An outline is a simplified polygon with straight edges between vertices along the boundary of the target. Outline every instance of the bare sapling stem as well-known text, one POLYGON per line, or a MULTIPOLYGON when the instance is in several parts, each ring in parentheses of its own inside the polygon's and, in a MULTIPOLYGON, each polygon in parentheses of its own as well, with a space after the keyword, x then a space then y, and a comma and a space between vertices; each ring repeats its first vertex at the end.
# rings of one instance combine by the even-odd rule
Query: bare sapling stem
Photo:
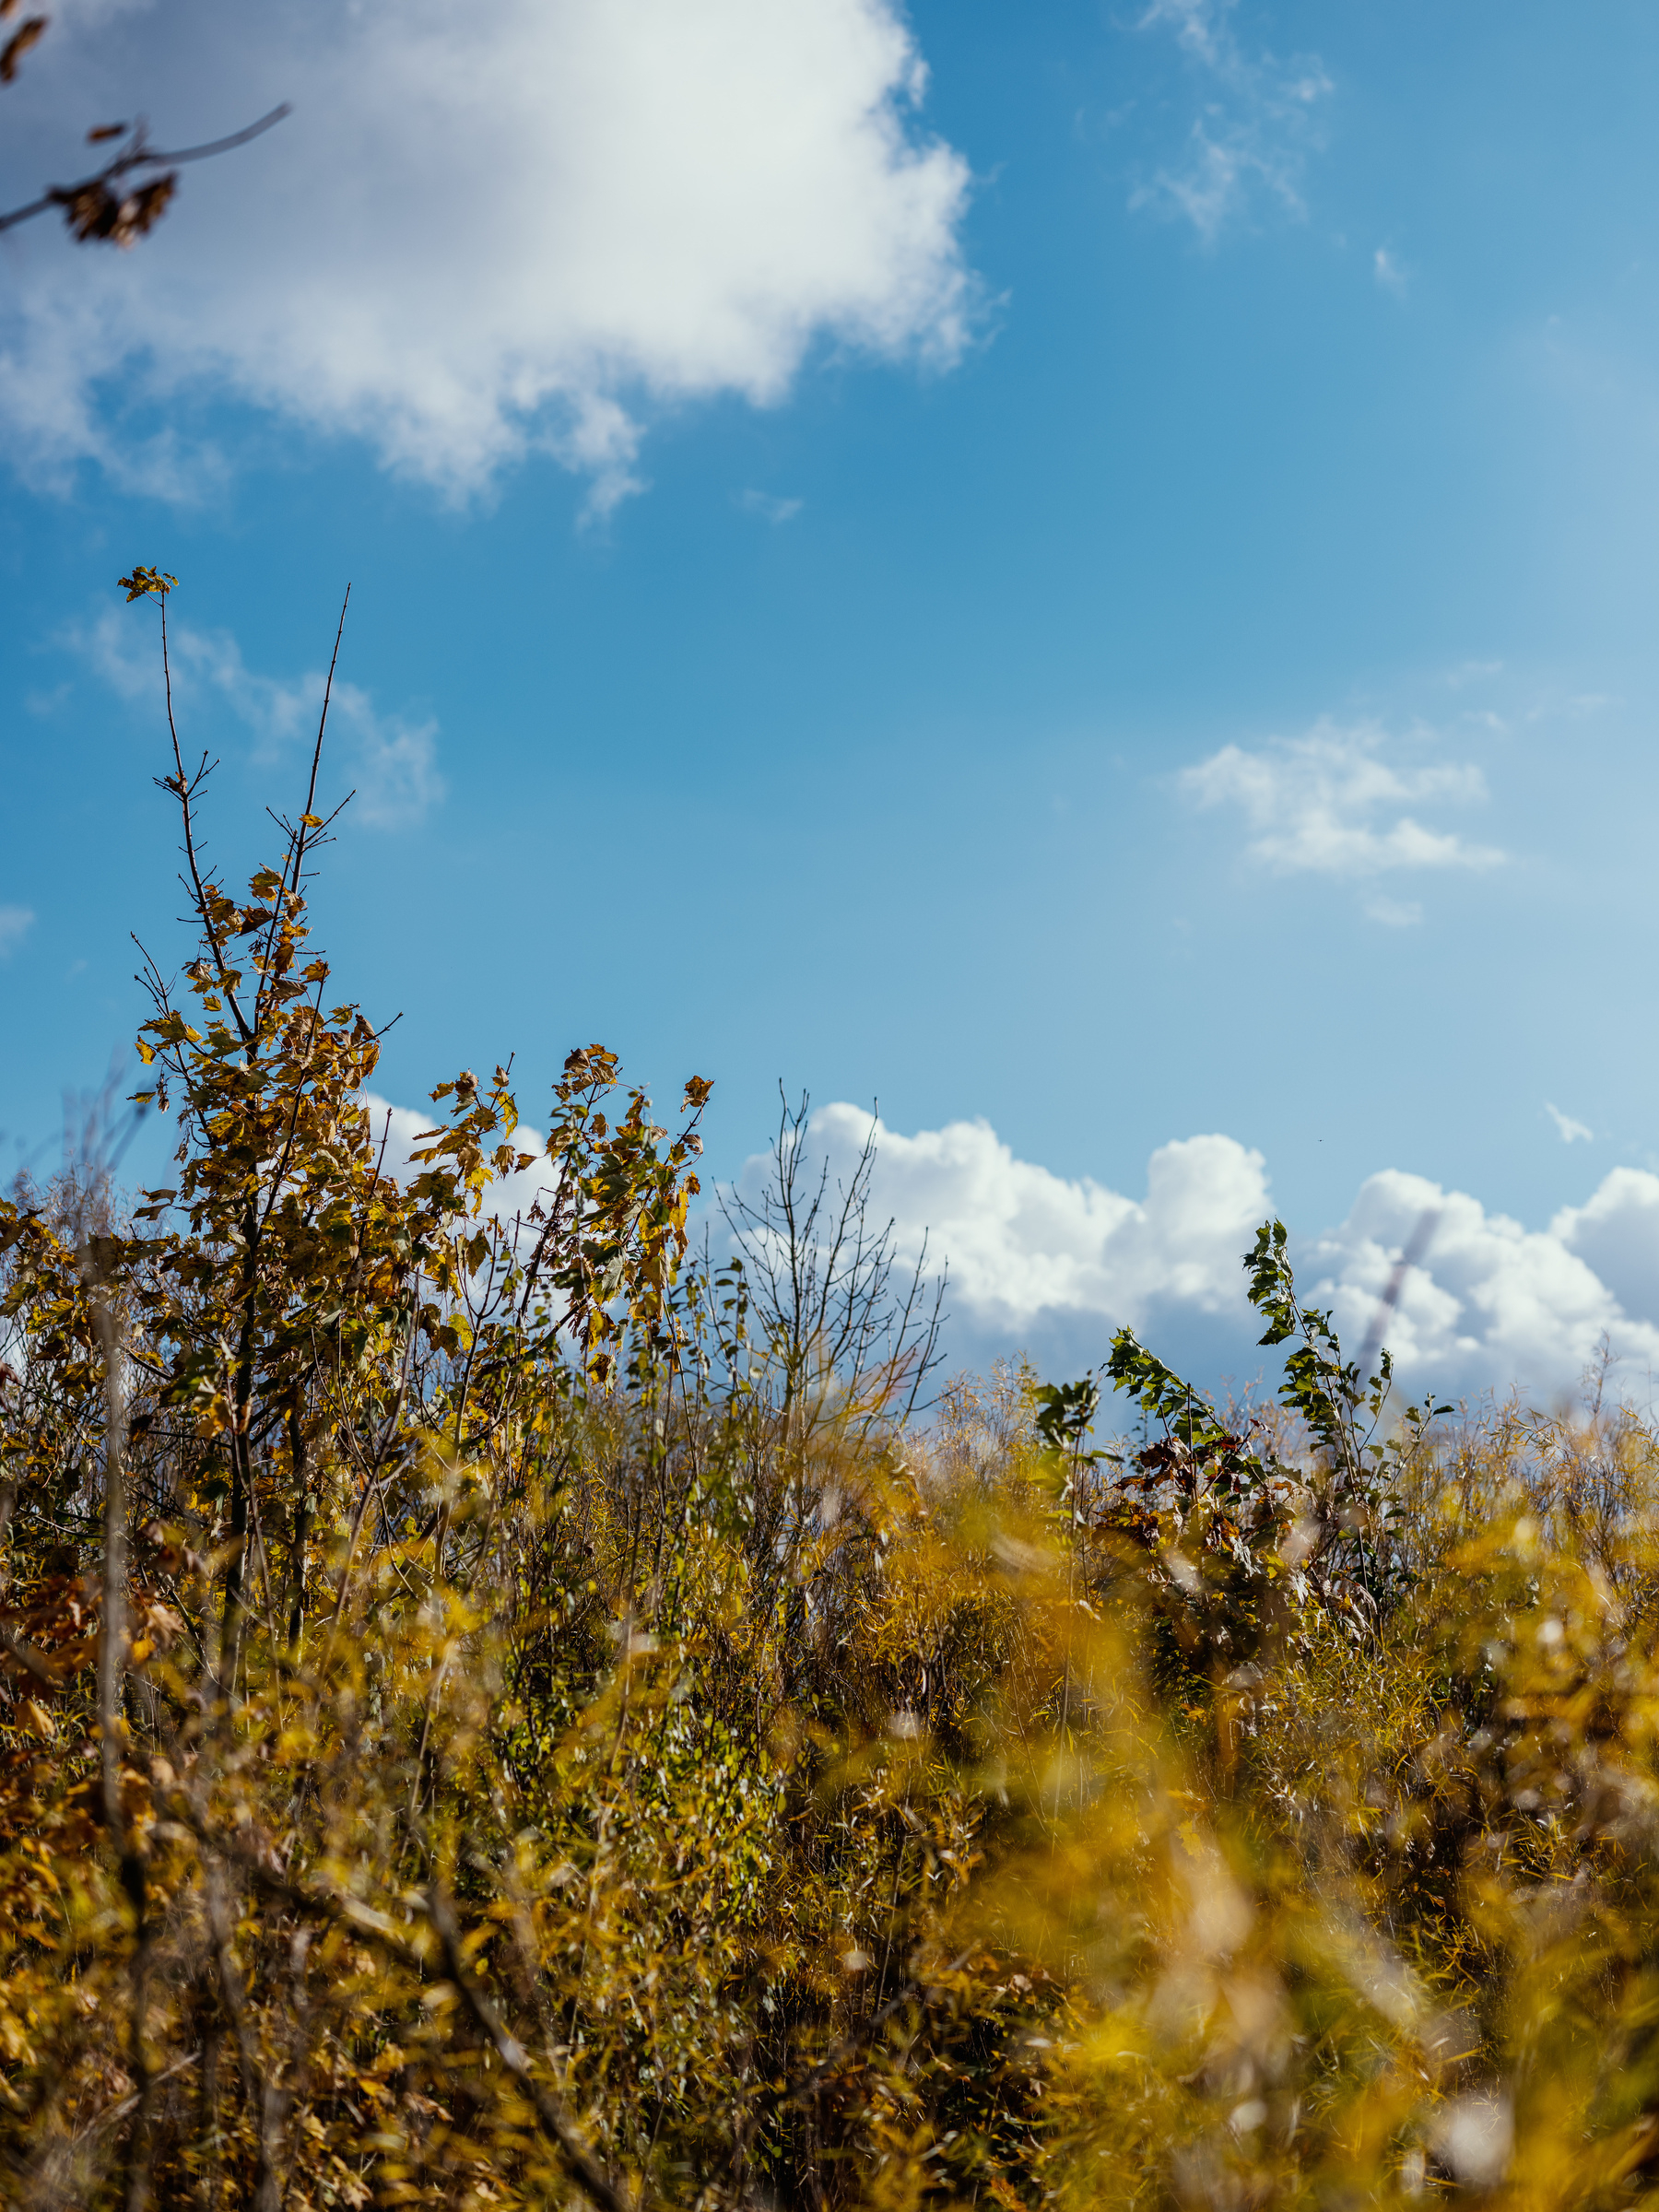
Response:
POLYGON ((101 1808, 104 1826, 118 1853, 122 1882, 134 1913, 134 1945, 130 1971, 131 2012, 129 2065, 136 2100, 128 2154, 124 2212, 145 2212, 149 2201, 152 2083, 146 2047, 148 1984, 152 1946, 144 1862, 126 1820, 121 1797, 124 1727, 120 1710, 126 1643, 127 1524, 125 1488, 125 1417, 117 1335, 105 1288, 94 1270, 89 1243, 83 1246, 94 1322, 104 1365, 106 1410, 102 1585, 97 1683, 101 1808))

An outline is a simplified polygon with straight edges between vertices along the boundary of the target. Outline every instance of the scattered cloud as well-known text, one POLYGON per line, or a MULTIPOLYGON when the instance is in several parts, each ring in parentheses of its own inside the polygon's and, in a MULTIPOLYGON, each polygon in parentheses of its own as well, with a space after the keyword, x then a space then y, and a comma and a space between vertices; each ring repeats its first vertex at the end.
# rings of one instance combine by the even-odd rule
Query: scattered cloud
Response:
POLYGON ((1420 902, 1397 900, 1383 895, 1377 895, 1366 900, 1364 910, 1366 916, 1390 928, 1406 928, 1419 925, 1424 913, 1420 902))
MULTIPOLYGON (((1303 737, 1276 740, 1254 751, 1231 744, 1181 774, 1182 790, 1201 807, 1235 807, 1246 824, 1250 856, 1281 875, 1303 873, 1364 877, 1387 872, 1453 868, 1481 871, 1500 864, 1506 856, 1496 848, 1470 843, 1454 832, 1424 825, 1417 812, 1428 805, 1470 805, 1486 797, 1484 777, 1475 764, 1390 759, 1387 755, 1422 748, 1421 735, 1405 749, 1375 724, 1345 727, 1324 719, 1303 737)), ((1372 907, 1375 918, 1394 923, 1414 917, 1372 907)))
POLYGON ((1554 1123, 1563 1143, 1570 1145, 1576 1141, 1594 1142, 1594 1132, 1587 1124, 1561 1112, 1552 1103, 1545 1101, 1545 1110, 1554 1123))
POLYGON ((1189 220, 1206 244, 1213 243, 1230 220, 1243 210, 1255 189, 1265 190, 1289 215, 1305 214, 1300 187, 1307 154, 1319 145, 1319 108, 1335 88, 1317 55, 1309 54, 1281 62, 1268 51, 1248 55, 1234 34, 1231 18, 1236 0, 1154 0, 1138 21, 1141 30, 1167 29, 1199 78, 1204 93, 1180 162, 1161 168, 1132 194, 1131 206, 1159 208, 1189 220))
POLYGON ((1402 299, 1406 297, 1409 288, 1409 276, 1387 247, 1378 247, 1373 256, 1373 274, 1378 286, 1402 299))
POLYGON ((36 918, 32 910, 15 904, 0 904, 0 959, 8 959, 20 944, 36 918))
POLYGON ((803 511, 804 500, 799 498, 778 496, 749 488, 735 495, 735 504, 744 512, 759 517, 774 524, 781 524, 793 519, 803 511))
POLYGON ((1445 671, 1442 679, 1449 688, 1459 689, 1469 684, 1488 682, 1503 673, 1504 664, 1501 660, 1470 658, 1445 671))
POLYGON ((899 0, 510 0, 465 15, 437 0, 288 0, 230 16, 206 0, 129 0, 121 8, 70 11, 31 65, 29 109, 8 129, 0 181, 26 197, 118 86, 165 141, 233 126, 288 98, 292 115, 258 143, 186 177, 178 206, 139 254, 88 254, 42 224, 7 237, 0 331, 0 417, 41 478, 91 458, 124 482, 177 495, 215 467, 208 447, 143 427, 193 397, 241 399, 312 431, 365 439, 386 465, 464 499, 536 450, 587 476, 598 512, 639 488, 640 442, 655 412, 717 394, 776 405, 814 350, 827 345, 884 359, 949 365, 967 344, 978 309, 959 235, 971 185, 967 161, 920 122, 927 74, 899 0))
MULTIPOLYGON (((329 709, 330 734, 339 747, 340 773, 356 793, 352 811, 358 820, 386 830, 412 826, 443 797, 444 785, 436 765, 437 723, 377 712, 370 692, 335 676, 329 709)), ((275 759, 314 737, 324 694, 325 672, 319 668, 285 680, 248 669, 236 639, 226 630, 200 630, 186 623, 171 622, 169 635, 175 710, 188 715, 193 706, 211 700, 223 703, 252 735, 254 759, 275 759)), ((93 623, 65 632, 65 641, 84 656, 100 677, 124 700, 162 707, 163 692, 159 652, 151 627, 107 607, 93 623)))

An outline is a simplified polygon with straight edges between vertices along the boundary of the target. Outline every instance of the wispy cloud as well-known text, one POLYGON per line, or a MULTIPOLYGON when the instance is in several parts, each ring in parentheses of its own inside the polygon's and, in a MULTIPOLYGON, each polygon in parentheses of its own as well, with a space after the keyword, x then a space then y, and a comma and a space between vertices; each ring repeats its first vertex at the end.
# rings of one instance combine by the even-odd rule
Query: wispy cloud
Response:
POLYGON ((1373 274, 1378 286, 1403 299, 1409 289, 1409 275, 1387 247, 1377 247, 1373 256, 1373 274))
MULTIPOLYGON (((1185 794, 1202 807, 1232 806, 1242 816, 1249 833, 1248 854, 1277 873, 1367 877, 1395 871, 1491 868, 1507 857, 1496 848, 1471 843, 1453 831, 1429 826, 1418 815, 1430 806, 1475 804, 1487 796, 1484 777, 1476 764, 1430 761, 1409 764, 1383 757, 1399 749, 1375 724, 1344 727, 1324 719, 1301 738, 1277 740, 1253 752, 1231 744, 1181 773, 1185 794)), ((1417 917, 1373 902, 1374 918, 1398 924, 1417 917)))
POLYGON ((7 959, 21 942, 35 920, 32 910, 15 904, 0 905, 0 959, 7 959))
MULTIPOLYGON (((445 794, 436 767, 436 722, 379 713, 366 689, 335 677, 330 705, 330 728, 341 747, 343 771, 357 792, 353 811, 359 819, 382 830, 402 828, 418 821, 445 794)), ((254 759, 274 759, 315 734, 324 691, 324 671, 313 669, 287 680, 248 669, 236 639, 226 630, 200 630, 185 623, 172 623, 169 631, 175 703, 188 712, 193 700, 218 698, 252 735, 254 759)), ((103 680, 126 700, 161 702, 161 678, 153 631, 108 608, 94 622, 65 633, 103 680)))
POLYGON ((1162 167, 1132 194, 1131 206, 1156 207, 1190 220, 1205 243, 1213 243, 1230 219, 1243 209, 1254 189, 1265 190, 1283 210, 1298 217, 1306 213, 1300 189, 1307 155, 1319 145, 1318 110, 1334 88, 1318 56, 1308 54, 1281 62, 1268 51, 1247 54, 1234 34, 1231 19, 1235 0, 1155 0, 1139 20, 1141 30, 1169 30, 1201 81, 1203 96, 1180 161, 1162 167))
POLYGON ((1423 911, 1420 902, 1397 900, 1382 895, 1376 895, 1367 900, 1363 910, 1369 918, 1387 927, 1407 928, 1421 924, 1423 911))
POLYGON ((793 519, 803 511, 804 500, 797 497, 782 497, 753 488, 747 488, 734 496, 735 504, 744 512, 759 517, 774 524, 781 524, 793 519))
POLYGON ((1545 1110, 1553 1122, 1563 1143, 1570 1145, 1576 1141, 1594 1142, 1594 1132, 1587 1124, 1563 1112, 1551 1102, 1545 1101, 1545 1110))

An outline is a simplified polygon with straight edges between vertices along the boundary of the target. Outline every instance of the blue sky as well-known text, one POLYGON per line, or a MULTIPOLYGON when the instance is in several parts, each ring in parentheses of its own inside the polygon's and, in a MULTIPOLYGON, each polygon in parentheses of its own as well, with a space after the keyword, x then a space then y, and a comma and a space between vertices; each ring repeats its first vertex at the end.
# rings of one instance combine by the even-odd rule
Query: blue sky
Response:
POLYGON ((881 1104, 895 1213, 968 1252, 963 1347, 1023 1340, 1081 1359, 1114 1319, 1158 1320, 1206 1359, 1232 1324, 1237 1224, 1259 1198, 1282 1211, 1350 1320, 1367 1312, 1416 1218, 1444 1216, 1398 1316, 1418 1364, 1460 1386, 1564 1381, 1603 1326, 1643 1371, 1659 1354, 1652 859, 1659 701, 1659 17, 1632 4, 1003 6, 853 0, 502 0, 453 53, 441 9, 371 0, 348 36, 318 0, 277 0, 253 29, 205 5, 80 5, 7 90, 9 198, 58 173, 84 124, 138 107, 176 144, 294 99, 295 116, 257 147, 191 174, 166 226, 131 255, 94 257, 37 224, 0 252, 6 598, 0 675, 10 831, 0 870, 1 1126, 12 1149, 53 1157, 64 1090, 96 1084, 139 1015, 126 932, 177 948, 150 618, 112 589, 135 559, 180 574, 188 729, 222 756, 215 824, 227 860, 251 856, 264 802, 289 795, 308 700, 350 579, 338 774, 365 789, 316 900, 337 974, 377 1016, 401 1009, 380 1088, 408 1103, 448 1072, 514 1053, 530 1118, 571 1043, 601 1037, 665 1097, 691 1071, 715 1078, 710 1162, 731 1176, 765 1138, 777 1077, 824 1103, 881 1104), (1148 1158, 1202 1136, 1232 1151, 1165 1154, 1166 1210, 1147 1201, 1148 1158), (924 1156, 904 1147, 981 1118, 995 1131, 924 1156))

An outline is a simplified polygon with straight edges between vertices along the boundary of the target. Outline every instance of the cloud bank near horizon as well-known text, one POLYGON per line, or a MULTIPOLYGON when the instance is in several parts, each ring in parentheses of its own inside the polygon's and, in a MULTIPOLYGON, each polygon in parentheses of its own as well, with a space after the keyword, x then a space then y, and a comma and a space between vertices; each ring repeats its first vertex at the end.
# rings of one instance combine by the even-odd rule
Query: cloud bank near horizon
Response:
POLYGON ((76 249, 44 221, 7 236, 0 333, 0 414, 38 480, 95 460, 119 480, 168 494, 186 490, 215 465, 171 430, 142 434, 122 417, 191 397, 249 401, 310 430, 364 439, 388 467, 464 499, 536 449, 587 476, 599 510, 637 488, 639 443, 654 411, 723 394, 775 405, 817 347, 947 366, 967 344, 976 297, 958 236, 971 182, 965 159, 919 123, 926 69, 896 0, 512 0, 463 15, 435 0, 287 0, 229 16, 200 0, 73 0, 9 99, 1 177, 15 201, 60 169, 90 121, 145 111, 160 145, 201 140, 291 100, 291 117, 256 144, 185 175, 178 204, 156 235, 131 255, 76 249))
MULTIPOLYGON (((1074 1374, 1102 1360, 1113 1332, 1126 1324, 1172 1364, 1206 1387, 1277 1386, 1278 1357, 1259 1347, 1260 1324, 1245 1300, 1242 1256, 1275 1205, 1265 1156, 1224 1134, 1195 1135, 1154 1150, 1139 1197, 1019 1159, 983 1118, 905 1135, 856 1107, 840 1101, 814 1111, 806 1140, 813 1177, 827 1165, 831 1188, 849 1183, 866 1137, 876 1136, 869 1218, 891 1224, 900 1262, 949 1267, 946 1354, 952 1367, 981 1367, 1024 1350, 1051 1379, 1074 1374)), ((1547 1405, 1578 1391, 1607 1346, 1616 1362, 1611 1387, 1645 1405, 1659 1370, 1659 1174, 1622 1165, 1606 1172, 1587 1199, 1536 1230, 1419 1175, 1387 1168, 1367 1178, 1342 1224, 1291 1242, 1302 1297, 1331 1309, 1345 1347, 1357 1357, 1380 1324, 1404 1392, 1472 1400, 1511 1393, 1547 1405)), ((401 1173, 428 1115, 369 1099, 393 1171, 401 1173)), ((488 1209, 505 1220, 527 1214, 546 1177, 533 1166, 493 1191, 488 1209)), ((735 1187, 758 1202, 772 1166, 771 1150, 749 1156, 735 1187)), ((514 1141, 539 1151, 541 1135, 522 1124, 514 1141)), ((717 1245, 723 1226, 712 1204, 705 1216, 717 1245)))
MULTIPOLYGON (((1241 1260, 1261 1221, 1276 1210, 1264 1155, 1220 1133, 1167 1143, 1150 1156, 1144 1194, 1135 1197, 1020 1159, 982 1118, 907 1135, 877 1123, 871 1211, 892 1223, 900 1254, 949 1265, 950 1357, 975 1365, 1023 1347, 1050 1373, 1078 1370, 1102 1358, 1113 1330, 1125 1324, 1196 1378, 1245 1384, 1277 1365, 1245 1301, 1241 1260)), ((1345 1344, 1359 1352, 1404 1254, 1410 1259, 1384 1331, 1403 1386, 1458 1397, 1518 1390, 1546 1402, 1575 1390, 1607 1340, 1630 1392, 1644 1397, 1659 1360, 1659 1174, 1623 1166, 1607 1172, 1583 1205, 1560 1210, 1545 1230, 1530 1230, 1470 1195, 1393 1168, 1367 1178, 1342 1224, 1292 1243, 1302 1295, 1332 1309, 1345 1344)), ((813 1112, 809 1143, 835 1178, 848 1178, 873 1119, 865 1110, 838 1102, 813 1112)), ((746 1163, 738 1186, 753 1194, 767 1171, 765 1153, 746 1163)))

